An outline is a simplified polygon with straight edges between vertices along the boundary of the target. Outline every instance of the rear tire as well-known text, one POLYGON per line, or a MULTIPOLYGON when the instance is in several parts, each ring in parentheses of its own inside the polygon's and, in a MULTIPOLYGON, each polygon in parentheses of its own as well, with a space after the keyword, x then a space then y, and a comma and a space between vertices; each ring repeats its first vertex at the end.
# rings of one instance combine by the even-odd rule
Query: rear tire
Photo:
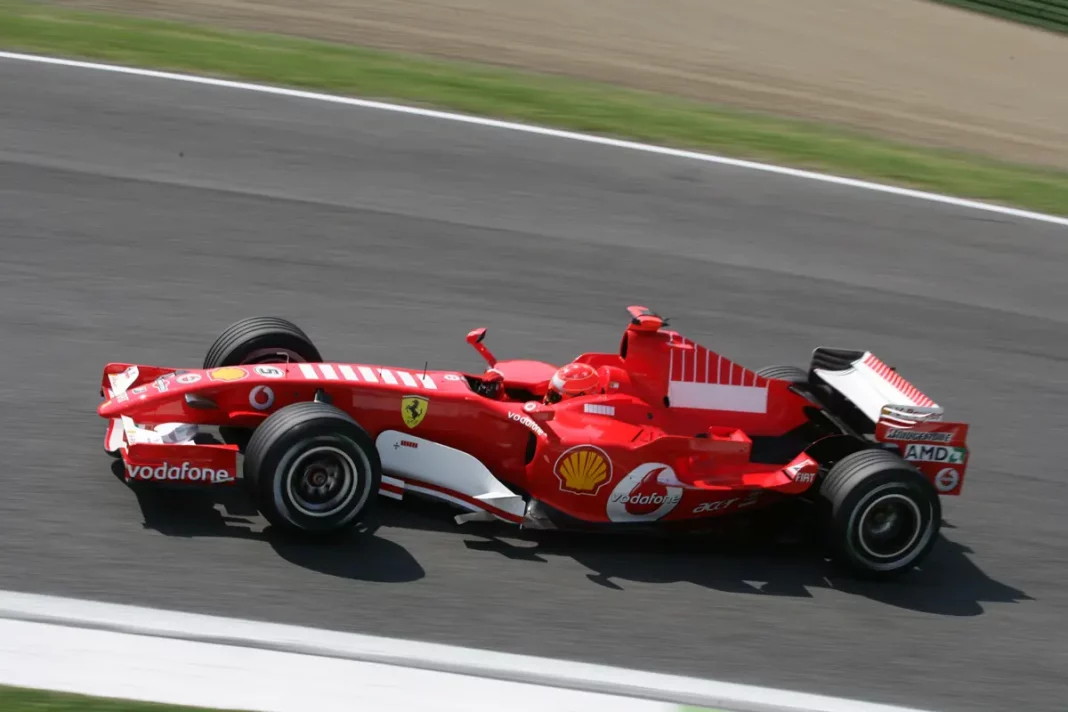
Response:
POLYGON ((794 383, 807 383, 808 379, 808 373, 803 369, 793 366, 776 365, 762 368, 755 373, 762 378, 785 380, 794 383))
POLYGON ((320 362, 322 358, 318 350, 307 335, 293 323, 279 317, 251 317, 239 321, 226 328, 209 348, 203 363, 203 369, 252 364, 298 362, 320 362))
POLYGON ((923 561, 935 543, 940 530, 942 515, 940 498, 931 483, 917 470, 893 452, 865 449, 846 456, 833 465, 820 484, 819 495, 825 506, 825 522, 832 558, 860 577, 872 579, 889 579, 905 574, 923 561))
POLYGON ((301 402, 284 407, 267 418, 255 431, 247 446, 243 468, 245 484, 259 510, 270 523, 288 533, 321 537, 337 534, 364 522, 378 504, 378 493, 381 480, 381 462, 373 441, 367 432, 347 414, 331 405, 318 402, 301 402))

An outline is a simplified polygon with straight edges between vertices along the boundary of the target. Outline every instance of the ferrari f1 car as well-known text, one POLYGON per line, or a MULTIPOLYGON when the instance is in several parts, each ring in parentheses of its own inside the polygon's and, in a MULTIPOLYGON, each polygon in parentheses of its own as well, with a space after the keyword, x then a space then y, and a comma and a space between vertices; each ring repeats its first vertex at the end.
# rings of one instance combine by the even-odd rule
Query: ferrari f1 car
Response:
POLYGON ((480 373, 327 361, 303 330, 283 318, 247 318, 228 327, 208 350, 201 368, 185 369, 112 362, 104 368, 98 414, 108 422, 104 449, 123 461, 126 482, 245 488, 264 517, 281 530, 314 535, 340 532, 366 519, 383 496, 402 500, 412 495, 435 498, 459 507, 458 524, 475 519, 500 520, 527 529, 685 527, 799 498, 814 506, 828 539, 830 555, 857 573, 886 578, 912 569, 929 553, 941 526, 941 495, 960 495, 968 460, 967 423, 944 421, 942 408, 869 351, 815 348, 808 369, 777 365, 754 372, 681 335, 647 308, 634 306, 617 352, 580 354, 572 363, 588 364, 597 373, 594 393, 555 402, 547 396, 557 365, 531 360, 497 360, 484 343, 486 329, 471 330, 466 339, 489 365, 480 373), (243 445, 228 438, 205 440, 204 425, 247 435, 243 445))

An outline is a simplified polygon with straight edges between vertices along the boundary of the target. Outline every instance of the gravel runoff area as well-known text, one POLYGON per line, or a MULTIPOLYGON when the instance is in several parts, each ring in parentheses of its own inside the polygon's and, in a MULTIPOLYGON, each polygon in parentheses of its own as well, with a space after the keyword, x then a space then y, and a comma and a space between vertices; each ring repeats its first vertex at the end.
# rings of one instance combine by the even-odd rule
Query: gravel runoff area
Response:
POLYGON ((923 0, 748 0, 542 0, 532 3, 521 0, 238 0, 49 0, 52 4, 214 24, 225 27, 275 32, 584 77, 788 116, 825 121, 912 143, 966 150, 1016 162, 1068 168, 1068 100, 1063 68, 1068 67, 1068 37, 923 0))

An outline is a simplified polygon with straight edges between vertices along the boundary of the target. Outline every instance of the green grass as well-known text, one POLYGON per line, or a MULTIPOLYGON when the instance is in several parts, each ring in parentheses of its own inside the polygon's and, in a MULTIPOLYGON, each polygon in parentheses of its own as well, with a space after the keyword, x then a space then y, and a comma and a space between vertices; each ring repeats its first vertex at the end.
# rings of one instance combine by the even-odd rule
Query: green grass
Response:
POLYGON ((0 711, 5 712, 220 712, 201 708, 186 707, 121 700, 4 686, 0 686, 0 711))
POLYGON ((996 17, 1061 33, 1068 33, 1068 2, 1064 0, 935 0, 944 4, 956 6, 996 17))
POLYGON ((1068 172, 1002 163, 970 155, 900 145, 830 127, 736 112, 673 98, 603 85, 452 62, 445 62, 278 36, 224 31, 188 25, 72 11, 11 0, 0 0, 0 48, 227 77, 440 108, 758 160, 851 176, 1064 215, 1068 214, 1068 172))
MULTIPOLYGON (((130 701, 4 686, 0 686, 0 712, 224 712, 219 710, 130 701)), ((679 712, 726 712, 722 710, 688 706, 679 706, 679 712)), ((314 712, 314 708, 310 708, 309 712, 314 712)))

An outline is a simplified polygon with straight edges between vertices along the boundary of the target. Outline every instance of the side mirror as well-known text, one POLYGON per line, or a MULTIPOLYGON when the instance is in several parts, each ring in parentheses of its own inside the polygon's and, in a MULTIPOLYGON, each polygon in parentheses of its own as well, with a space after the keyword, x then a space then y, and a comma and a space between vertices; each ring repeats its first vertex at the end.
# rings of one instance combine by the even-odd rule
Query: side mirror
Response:
POLYGON ((484 358, 491 368, 496 365, 497 360, 493 354, 482 343, 485 337, 487 331, 485 327, 481 327, 473 330, 467 334, 466 341, 484 358))

